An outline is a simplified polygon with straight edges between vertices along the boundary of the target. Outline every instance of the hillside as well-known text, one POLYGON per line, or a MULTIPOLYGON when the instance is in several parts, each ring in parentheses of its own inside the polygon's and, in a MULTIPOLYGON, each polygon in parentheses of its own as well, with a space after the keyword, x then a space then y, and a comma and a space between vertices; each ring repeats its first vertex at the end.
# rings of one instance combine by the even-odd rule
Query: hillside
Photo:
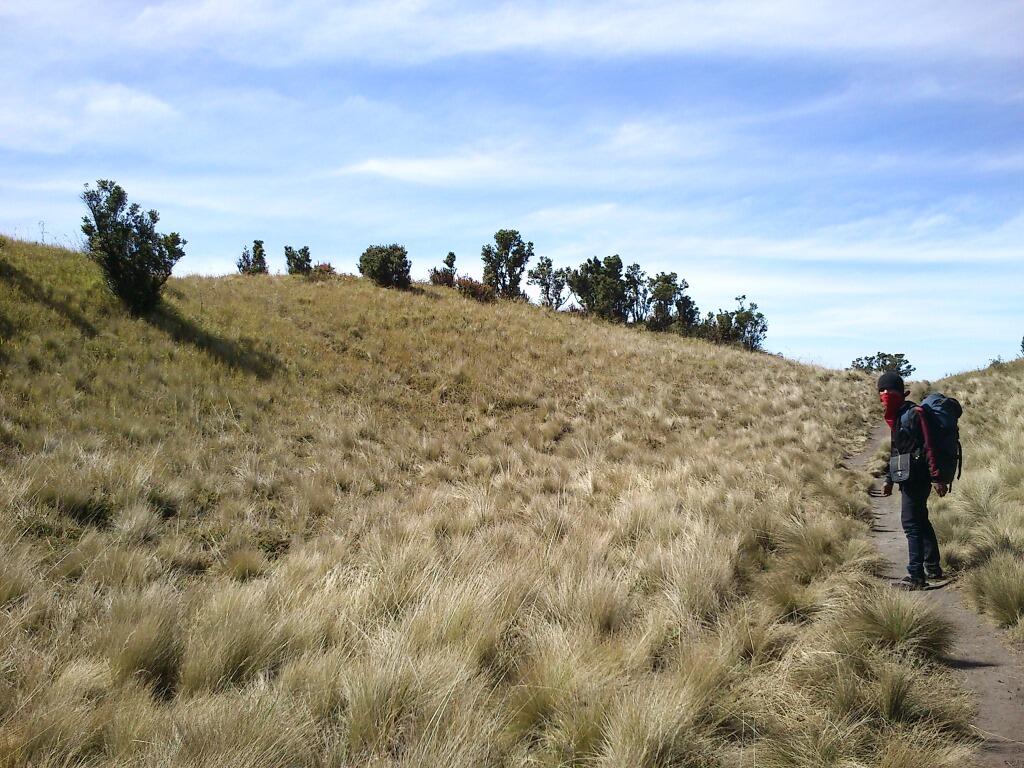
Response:
POLYGON ((8 240, 0 249, 0 619, 0 765, 507 766, 960 766, 968 756, 970 707, 932 660, 946 647, 947 629, 920 599, 874 587, 876 556, 866 536, 866 478, 841 467, 842 456, 862 444, 877 407, 869 378, 513 304, 479 305, 438 287, 389 292, 352 277, 317 283, 290 277, 183 278, 169 282, 163 309, 150 319, 131 319, 105 294, 97 270, 79 253, 8 240))
POLYGON ((938 382, 932 387, 961 399, 966 413, 960 428, 965 459, 962 479, 954 483, 954 493, 934 503, 936 531, 944 548, 944 557, 953 570, 965 572, 965 588, 976 608, 1007 629, 1018 643, 1024 643, 1024 437, 1024 359, 966 373, 938 382))

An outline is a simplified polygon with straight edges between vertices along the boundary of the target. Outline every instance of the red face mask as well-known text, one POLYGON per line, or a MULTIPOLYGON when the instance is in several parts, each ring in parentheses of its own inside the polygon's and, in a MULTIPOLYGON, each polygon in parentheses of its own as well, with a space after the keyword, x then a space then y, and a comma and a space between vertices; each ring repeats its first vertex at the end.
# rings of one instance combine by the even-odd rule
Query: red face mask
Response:
POLYGON ((898 415, 899 411, 906 399, 903 393, 884 391, 880 393, 880 398, 885 407, 884 419, 891 429, 895 428, 896 419, 898 415))

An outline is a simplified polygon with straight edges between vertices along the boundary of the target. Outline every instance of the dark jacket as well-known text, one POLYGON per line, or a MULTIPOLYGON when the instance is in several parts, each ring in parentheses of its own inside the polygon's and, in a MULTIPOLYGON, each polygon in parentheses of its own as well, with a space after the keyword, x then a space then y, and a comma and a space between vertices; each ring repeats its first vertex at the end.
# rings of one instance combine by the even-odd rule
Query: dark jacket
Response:
MULTIPOLYGON (((891 445, 890 458, 902 454, 910 454, 910 482, 915 484, 931 482, 931 463, 927 443, 920 423, 921 415, 917 409, 917 404, 908 400, 901 407, 895 422, 896 426, 891 431, 891 445)), ((887 465, 885 477, 892 483, 891 471, 887 465)))

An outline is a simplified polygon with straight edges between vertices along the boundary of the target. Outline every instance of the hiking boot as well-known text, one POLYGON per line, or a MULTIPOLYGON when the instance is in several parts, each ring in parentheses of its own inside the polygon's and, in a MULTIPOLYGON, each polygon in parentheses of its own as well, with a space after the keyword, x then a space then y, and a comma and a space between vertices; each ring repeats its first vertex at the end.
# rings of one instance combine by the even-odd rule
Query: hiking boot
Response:
POLYGON ((925 569, 925 575, 926 579, 935 580, 942 580, 945 578, 943 570, 942 571, 941 567, 934 569, 925 569))
POLYGON ((928 585, 926 579, 923 577, 916 577, 908 575, 896 584, 903 589, 910 591, 917 591, 926 589, 928 585))

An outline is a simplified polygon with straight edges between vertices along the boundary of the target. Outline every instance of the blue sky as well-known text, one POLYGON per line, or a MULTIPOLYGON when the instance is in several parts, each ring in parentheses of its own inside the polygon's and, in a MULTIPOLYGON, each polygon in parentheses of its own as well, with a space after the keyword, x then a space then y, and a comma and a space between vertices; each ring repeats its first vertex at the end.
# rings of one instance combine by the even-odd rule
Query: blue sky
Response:
POLYGON ((927 379, 1019 354, 1024 320, 1024 2, 886 2, 661 0, 491 3, 419 0, 368 3, 178 0, 159 3, 0 0, 0 65, 5 73, 0 112, 0 232, 76 244, 83 183, 111 177, 190 241, 175 273, 232 271, 242 245, 260 237, 281 269, 284 245, 309 245, 315 258, 352 272, 364 246, 388 241, 406 244, 418 278, 454 249, 461 271, 480 276, 479 248, 500 228, 515 228, 560 266, 614 253, 653 272, 671 269, 687 279, 701 310, 730 306, 738 293, 757 301, 769 320, 768 348, 791 357, 838 367, 878 350, 905 352, 927 379))

